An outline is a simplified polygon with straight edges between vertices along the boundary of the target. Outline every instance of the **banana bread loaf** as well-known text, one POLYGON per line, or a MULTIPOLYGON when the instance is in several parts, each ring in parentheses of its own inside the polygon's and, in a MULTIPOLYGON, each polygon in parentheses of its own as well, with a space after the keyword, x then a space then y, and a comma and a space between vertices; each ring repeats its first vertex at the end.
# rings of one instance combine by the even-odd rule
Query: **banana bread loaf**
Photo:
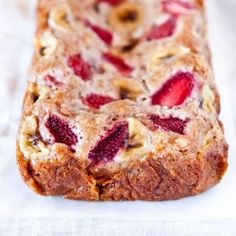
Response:
POLYGON ((224 137, 222 125, 218 118, 220 107, 219 97, 214 80, 209 49, 206 37, 206 26, 203 0, 46 0, 42 0, 38 2, 37 17, 37 30, 35 36, 35 50, 23 105, 23 110, 17 140, 17 163, 24 181, 36 192, 43 195, 61 195, 70 199, 93 200, 170 200, 200 193, 211 187, 220 181, 227 168, 227 154, 228 146, 224 137))

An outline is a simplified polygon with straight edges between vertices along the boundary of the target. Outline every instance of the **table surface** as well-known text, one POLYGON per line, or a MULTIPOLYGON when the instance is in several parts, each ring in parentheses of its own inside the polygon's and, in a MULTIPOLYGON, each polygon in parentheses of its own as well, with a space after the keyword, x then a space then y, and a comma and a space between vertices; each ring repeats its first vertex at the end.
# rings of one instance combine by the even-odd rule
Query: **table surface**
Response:
MULTIPOLYGON (((0 235, 14 236, 23 235, 97 235, 143 235, 216 235, 236 235, 236 219, 193 221, 162 221, 158 222, 154 221, 145 222, 141 221, 113 220, 89 219, 91 220, 71 219, 63 219, 63 215, 56 218, 15 218, 13 214, 11 218, 0 218, 0 235)), ((14 106, 16 99, 26 84, 26 79, 22 81, 18 81, 19 76, 22 78, 26 77, 26 70, 21 70, 29 65, 32 51, 32 40, 34 29, 33 19, 36 0, 0 0, 0 41, 2 51, 0 55, 0 72, 1 76, 0 95, 0 109, 2 111, 0 122, 0 150, 1 148, 1 141, 12 131, 9 126, 9 122, 17 122, 17 117, 15 115, 17 110, 14 106), (29 55, 20 60, 15 60, 23 54, 29 55), (21 19, 16 21, 13 16, 17 16, 16 19, 21 19), (16 58, 12 57, 14 54, 16 58)), ((230 103, 231 107, 236 107, 236 97, 235 93, 236 85, 236 79, 231 75, 236 75, 236 67, 226 61, 232 61, 236 62, 236 53, 232 53, 236 42, 236 0, 215 0, 214 7, 215 17, 219 17, 223 20, 221 26, 225 35, 221 35, 225 41, 225 57, 222 57, 222 67, 227 68, 225 77, 230 85, 230 103)), ((233 119, 236 126, 236 109, 232 109, 233 119)), ((211 22, 209 22, 209 27, 211 32, 211 22)))

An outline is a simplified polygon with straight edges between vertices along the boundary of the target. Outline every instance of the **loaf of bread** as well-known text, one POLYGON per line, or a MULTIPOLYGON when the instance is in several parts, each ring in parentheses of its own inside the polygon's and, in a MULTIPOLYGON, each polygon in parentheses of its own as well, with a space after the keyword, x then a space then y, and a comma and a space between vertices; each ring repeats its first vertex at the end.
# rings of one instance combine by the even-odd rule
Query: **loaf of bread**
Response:
POLYGON ((33 190, 42 195, 61 195, 67 198, 85 200, 170 200, 201 193, 219 182, 227 169, 227 154, 228 146, 225 140, 222 125, 218 118, 220 107, 219 97, 214 80, 209 49, 206 37, 206 26, 203 0, 46 0, 42 0, 38 2, 37 17, 37 30, 35 36, 35 51, 29 76, 17 140, 17 160, 19 169, 24 180, 33 190))

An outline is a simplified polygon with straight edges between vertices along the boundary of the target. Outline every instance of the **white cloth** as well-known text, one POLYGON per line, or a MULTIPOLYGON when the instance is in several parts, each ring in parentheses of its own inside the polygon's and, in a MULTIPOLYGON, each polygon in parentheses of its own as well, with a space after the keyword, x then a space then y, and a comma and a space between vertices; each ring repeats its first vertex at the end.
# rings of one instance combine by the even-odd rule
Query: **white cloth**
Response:
POLYGON ((236 110, 232 109, 236 104, 236 96, 235 92, 236 84, 235 76, 236 72, 236 55, 235 51, 236 35, 236 0, 208 0, 207 4, 209 23, 209 32, 210 44, 213 55, 213 64, 219 89, 222 96, 222 120, 224 121, 227 139, 230 144, 229 169, 221 184, 203 194, 178 201, 153 203, 142 202, 106 203, 94 203, 70 201, 59 198, 44 198, 36 195, 24 185, 19 176, 15 159, 15 138, 23 95, 27 79, 27 67, 29 66, 32 54, 32 40, 35 26, 34 15, 36 0, 0 0, 0 43, 1 47, 0 60, 0 109, 1 113, 0 118, 0 235, 8 236, 29 235, 118 235, 177 235, 212 235, 219 236, 236 235, 236 195, 235 180, 236 176, 235 141, 236 110))
POLYGON ((151 221, 147 222, 139 221, 104 220, 92 219, 81 220, 71 219, 61 219, 49 218, 45 219, 37 218, 35 219, 28 218, 24 219, 5 219, 0 226, 0 236, 43 236, 41 235, 49 236, 234 236, 236 231, 236 221, 232 219, 213 221, 157 221, 151 221))

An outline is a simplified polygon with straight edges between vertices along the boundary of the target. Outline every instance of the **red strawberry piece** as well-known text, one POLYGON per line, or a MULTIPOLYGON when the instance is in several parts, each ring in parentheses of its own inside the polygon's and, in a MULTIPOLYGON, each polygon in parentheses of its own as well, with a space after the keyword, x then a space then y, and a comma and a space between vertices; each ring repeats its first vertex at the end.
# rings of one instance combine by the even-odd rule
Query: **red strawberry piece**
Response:
POLYGON ((172 107, 180 105, 190 96, 194 86, 194 77, 192 73, 188 72, 178 72, 167 81, 162 87, 162 88, 152 95, 151 100, 152 98, 152 103, 153 105, 157 105, 166 106, 171 108, 172 107))
POLYGON ((110 46, 112 43, 113 37, 111 33, 111 32, 108 31, 98 26, 93 24, 88 21, 85 22, 86 26, 87 26, 93 30, 98 36, 101 39, 108 45, 110 46))
POLYGON ((102 2, 107 3, 113 6, 115 6, 119 4, 125 0, 97 0, 97 3, 101 3, 102 2))
POLYGON ((184 134, 184 132, 186 125, 189 121, 188 119, 184 120, 174 117, 164 118, 160 118, 158 115, 152 114, 150 115, 149 116, 150 120, 153 122, 155 127, 158 128, 162 129, 166 131, 171 131, 180 134, 184 134))
POLYGON ((50 75, 46 75, 44 78, 44 79, 46 86, 50 87, 51 88, 55 86, 59 86, 63 84, 55 78, 55 77, 50 75))
POLYGON ((176 28, 176 19, 175 17, 171 17, 171 18, 167 20, 167 21, 160 25, 155 25, 153 26, 151 32, 148 34, 147 39, 148 40, 155 40, 172 36, 173 35, 176 28))
POLYGON ((74 74, 81 77, 82 80, 86 81, 91 79, 92 75, 92 71, 91 66, 88 62, 84 61, 80 54, 75 55, 71 56, 70 56, 68 60, 68 66, 73 70, 74 74))
POLYGON ((127 122, 123 122, 117 124, 110 129, 98 142, 94 148, 89 152, 88 158, 93 161, 91 165, 95 165, 101 162, 106 163, 112 161, 117 154, 120 149, 124 148, 127 142, 128 138, 128 124, 127 122))
POLYGON ((92 94, 88 95, 84 98, 82 100, 83 103, 88 106, 92 108, 96 108, 96 109, 100 108, 100 106, 110 103, 110 102, 114 101, 114 99, 108 96, 104 96, 96 94, 92 94))
POLYGON ((174 15, 188 14, 188 12, 192 9, 192 5, 189 3, 185 1, 173 0, 169 0, 162 2, 163 10, 163 11, 171 14, 174 15))
POLYGON ((127 75, 129 75, 133 70, 133 68, 127 64, 120 58, 109 53, 104 53, 102 56, 103 59, 111 64, 119 70, 122 74, 127 75))
POLYGON ((78 139, 74 132, 72 130, 68 123, 57 116, 52 114, 50 114, 47 120, 45 125, 46 127, 54 138, 55 142, 62 143, 63 143, 69 146, 76 144, 78 141, 78 139))

